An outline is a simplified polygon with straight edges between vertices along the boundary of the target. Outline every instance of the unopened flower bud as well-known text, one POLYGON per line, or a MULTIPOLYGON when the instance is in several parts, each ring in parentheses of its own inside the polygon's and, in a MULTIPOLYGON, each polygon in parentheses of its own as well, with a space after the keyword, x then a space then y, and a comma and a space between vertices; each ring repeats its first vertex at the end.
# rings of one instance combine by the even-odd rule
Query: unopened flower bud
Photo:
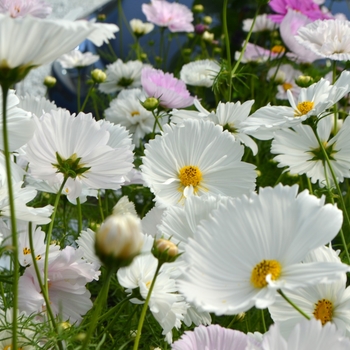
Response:
POLYGON ((162 263, 175 261, 179 255, 178 247, 174 243, 169 240, 168 240, 161 238, 162 239, 155 240, 152 250, 152 254, 162 263))
POLYGON ((49 88, 51 88, 55 86, 57 81, 53 76, 46 76, 44 79, 44 85, 49 88))
POLYGON ((93 69, 95 70, 91 71, 91 76, 94 82, 98 84, 102 83, 106 80, 107 76, 105 72, 104 72, 100 69, 93 69))
POLYGON ((194 11, 192 12, 199 13, 200 13, 204 11, 204 6, 201 4, 196 4, 198 5, 194 5, 192 9, 194 11))
POLYGON ((195 33, 199 35, 202 35, 208 28, 208 26, 204 24, 200 23, 196 25, 195 26, 195 33))
POLYGON ((147 55, 146 53, 141 53, 140 56, 141 60, 146 60, 148 56, 147 55))
POLYGON ((211 24, 213 20, 212 21, 212 17, 208 16, 206 16, 203 18, 203 22, 208 25, 210 25, 211 24))
POLYGON ((65 330, 71 327, 71 324, 68 322, 62 322, 58 324, 58 328, 60 332, 65 330))
POLYGON ((106 15, 104 14, 98 14, 97 16, 97 20, 101 22, 105 21, 106 19, 106 15))
POLYGON ((298 77, 295 82, 298 86, 304 88, 308 87, 314 83, 314 81, 312 77, 310 76, 306 76, 302 75, 298 77))
POLYGON ((202 36, 203 40, 210 42, 212 42, 214 39, 214 34, 207 31, 205 31, 202 36))
POLYGON ((97 232, 95 240, 95 246, 96 254, 100 259, 103 264, 109 267, 118 267, 128 266, 132 261, 135 256, 139 254, 143 245, 143 237, 141 231, 141 222, 138 217, 130 213, 125 213, 121 215, 112 215, 108 217, 97 232))
POLYGON ((159 100, 157 98, 153 97, 149 97, 143 102, 141 102, 142 106, 147 110, 149 111, 153 111, 158 108, 159 104, 159 100))

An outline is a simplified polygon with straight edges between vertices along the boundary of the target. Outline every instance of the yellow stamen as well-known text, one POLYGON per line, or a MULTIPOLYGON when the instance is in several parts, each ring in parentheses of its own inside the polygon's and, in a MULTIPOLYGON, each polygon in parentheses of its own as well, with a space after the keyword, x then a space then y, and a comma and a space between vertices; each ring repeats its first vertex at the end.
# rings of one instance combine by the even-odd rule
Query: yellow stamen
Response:
POLYGON ((141 114, 137 111, 133 111, 132 113, 131 111, 131 116, 134 117, 135 115, 139 115, 141 114))
POLYGON ((251 282, 255 288, 262 288, 266 286, 267 286, 266 276, 270 274, 271 274, 271 279, 274 280, 278 279, 281 273, 281 266, 279 262, 275 260, 263 260, 258 264, 254 267, 251 276, 251 282))
POLYGON ((292 88, 293 86, 293 85, 287 82, 286 82, 282 84, 283 89, 286 91, 292 88))
POLYGON ((276 45, 272 47, 271 52, 275 53, 276 54, 280 54, 285 52, 285 47, 281 45, 276 45))
POLYGON ((23 248, 23 254, 26 255, 30 254, 31 252, 32 251, 28 248, 27 247, 23 248))
POLYGON ((314 102, 308 101, 304 101, 306 102, 302 102, 298 103, 297 108, 297 109, 294 114, 296 116, 300 116, 305 115, 310 111, 312 110, 314 106, 314 102))
POLYGON ((326 299, 322 299, 315 303, 315 308, 313 314, 316 319, 321 321, 322 325, 323 325, 332 320, 333 312, 333 306, 332 302, 326 299))
POLYGON ((179 178, 182 185, 186 187, 191 185, 195 187, 199 185, 201 180, 202 180, 202 174, 199 168, 196 166, 188 165, 190 166, 185 166, 180 169, 179 174, 179 178))

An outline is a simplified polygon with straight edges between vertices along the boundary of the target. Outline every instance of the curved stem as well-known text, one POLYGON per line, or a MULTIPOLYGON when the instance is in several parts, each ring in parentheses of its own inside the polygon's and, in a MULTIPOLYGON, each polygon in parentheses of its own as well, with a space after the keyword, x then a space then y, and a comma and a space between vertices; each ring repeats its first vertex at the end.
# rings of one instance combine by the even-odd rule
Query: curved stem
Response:
POLYGON ((53 227, 56 214, 61 194, 61 193, 68 178, 64 178, 64 179, 58 192, 56 195, 53 213, 52 213, 50 225, 46 236, 46 249, 45 254, 44 275, 44 280, 45 292, 48 296, 48 260, 49 250, 52 234, 53 227))
POLYGON ((230 72, 229 81, 229 92, 227 100, 231 102, 232 88, 232 80, 231 67, 232 69, 231 62, 231 54, 230 41, 227 24, 227 14, 228 0, 224 0, 223 7, 223 28, 225 40, 226 53, 227 57, 227 62, 228 72, 230 72))
POLYGON ((295 304, 282 292, 283 291, 279 289, 279 290, 276 291, 289 303, 289 304, 303 316, 307 319, 310 320, 311 318, 295 304))
MULTIPOLYGON (((323 153, 326 163, 330 171, 334 184, 339 195, 339 199, 342 207, 344 216, 350 228, 350 221, 345 202, 344 201, 341 190, 339 186, 338 180, 335 174, 328 155, 322 142, 321 141, 317 132, 318 131, 314 129, 314 133, 317 140, 323 153)), ((340 235, 348 261, 349 264, 350 262, 350 258, 348 249, 343 230, 341 228, 340 233, 340 235)), ((334 205, 334 201, 332 196, 330 196, 332 202, 334 205)), ((325 172, 327 172, 326 167, 325 168, 325 172)))
POLYGON ((149 301, 155 284, 161 265, 159 261, 157 263, 157 267, 155 273, 150 287, 144 304, 143 307, 139 321, 136 338, 135 339, 133 350, 138 350, 139 343, 141 335, 143 325, 148 307, 149 301))
POLYGON ((19 270, 18 243, 16 222, 15 207, 14 197, 12 183, 11 168, 11 164, 8 133, 7 126, 7 98, 9 87, 6 83, 1 84, 2 90, 2 111, 3 133, 4 152, 6 168, 6 172, 10 211, 11 233, 12 240, 13 262, 14 266, 13 279, 12 291, 13 297, 13 309, 12 332, 12 348, 17 350, 17 332, 18 322, 17 318, 18 300, 18 290, 19 270))
POLYGON ((82 214, 81 203, 79 198, 79 196, 76 200, 78 215, 78 234, 80 234, 82 230, 82 214))
MULTIPOLYGON (((337 103, 335 103, 333 107, 334 119, 334 123, 333 130, 334 136, 337 132, 338 122, 338 112, 337 103)), ((336 65, 336 61, 333 61, 333 84, 335 83, 337 76, 336 65)))
POLYGON ((106 281, 104 283, 100 292, 100 293, 95 301, 94 308, 95 308, 93 313, 91 317, 91 322, 83 344, 81 350, 82 350, 86 349, 89 345, 90 340, 96 328, 99 319, 99 315, 101 311, 103 304, 107 298, 110 282, 112 276, 114 271, 114 269, 112 269, 108 268, 107 273, 106 281))
POLYGON ((95 85, 96 84, 92 85, 88 91, 87 95, 84 100, 83 102, 83 106, 82 104, 81 108, 79 108, 78 113, 81 111, 84 111, 84 107, 85 108, 89 98, 90 98, 91 93, 95 85))

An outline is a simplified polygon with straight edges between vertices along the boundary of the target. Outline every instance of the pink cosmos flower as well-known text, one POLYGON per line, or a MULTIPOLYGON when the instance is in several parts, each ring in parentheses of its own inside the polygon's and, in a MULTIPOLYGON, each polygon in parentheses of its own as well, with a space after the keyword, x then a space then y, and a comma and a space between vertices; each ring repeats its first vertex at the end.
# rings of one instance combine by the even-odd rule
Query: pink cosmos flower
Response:
POLYGON ((160 106, 167 108, 184 108, 192 105, 194 101, 194 97, 190 96, 190 94, 186 87, 186 84, 182 81, 176 78, 170 73, 164 73, 163 71, 148 67, 146 67, 142 70, 141 77, 141 82, 142 86, 146 93, 150 97, 154 97, 159 99, 160 106))
POLYGON ((287 13, 289 9, 297 11, 307 16, 307 17, 312 20, 333 18, 329 13, 324 13, 316 2, 312 0, 270 0, 269 5, 273 11, 274 11, 278 14, 270 15, 270 17, 273 21, 277 23, 281 23, 281 22, 287 13))
POLYGON ((200 325, 193 330, 195 331, 186 331, 179 340, 173 343, 172 350, 196 350, 209 349, 232 350, 245 350, 247 346, 251 342, 256 343, 244 333, 236 330, 228 329, 222 327, 218 325, 211 325, 207 327, 200 325))
POLYGON ((177 3, 170 3, 164 0, 151 0, 150 4, 142 4, 142 10, 146 17, 148 21, 162 27, 168 27, 171 32, 194 32, 194 27, 191 23, 193 20, 193 14, 187 6, 177 3))
POLYGON ((47 17, 52 12, 52 8, 49 4, 42 0, 0 0, 0 13, 9 13, 11 17, 15 18, 16 17, 23 17, 29 15, 36 17, 43 18, 47 17))

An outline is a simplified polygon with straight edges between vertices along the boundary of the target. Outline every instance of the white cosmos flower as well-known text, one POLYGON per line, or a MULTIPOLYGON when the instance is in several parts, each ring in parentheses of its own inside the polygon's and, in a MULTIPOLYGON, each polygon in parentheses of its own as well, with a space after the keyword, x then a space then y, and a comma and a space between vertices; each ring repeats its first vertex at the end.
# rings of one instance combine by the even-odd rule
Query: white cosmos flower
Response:
POLYGON ((326 20, 317 20, 300 28, 296 37, 295 37, 297 41, 319 56, 324 58, 328 58, 332 60, 346 61, 350 60, 350 22, 346 20, 334 19, 328 19, 326 20))
POLYGON ((44 97, 32 96, 27 93, 24 97, 19 97, 19 102, 18 106, 25 111, 33 113, 35 116, 40 117, 45 113, 49 113, 52 110, 57 110, 59 109, 56 104, 52 101, 49 100, 44 97))
POLYGON ((129 147, 113 148, 108 145, 111 134, 92 118, 91 114, 80 113, 76 116, 65 110, 59 110, 43 115, 40 119, 36 118, 37 130, 31 141, 27 144, 25 157, 29 162, 30 171, 32 176, 46 181, 52 186, 58 183, 62 184, 64 177, 68 176, 67 186, 71 188, 73 198, 79 197, 83 186, 93 189, 117 189, 125 182, 125 177, 133 167, 133 155, 131 149, 131 140, 127 141, 129 147), (67 171, 67 167, 72 170, 67 171))
POLYGON ((61 64, 61 66, 66 69, 78 68, 87 66, 91 65, 96 62, 100 59, 100 57, 89 52, 82 53, 82 52, 78 50, 74 50, 70 52, 63 55, 56 60, 61 64))
POLYGON ((145 154, 141 168, 144 180, 156 197, 157 203, 161 206, 165 206, 182 204, 189 195, 220 194, 233 197, 248 193, 254 189, 256 174, 253 165, 241 161, 244 149, 232 136, 229 132, 223 131, 221 126, 215 125, 211 122, 207 121, 189 119, 178 125, 165 125, 162 134, 149 142, 146 146, 145 154))
POLYGON ((104 82, 99 85, 99 91, 106 93, 111 93, 119 91, 128 88, 137 88, 141 86, 141 73, 142 69, 145 65, 140 61, 127 61, 125 64, 121 59, 116 59, 118 60, 108 65, 106 71, 107 78, 104 82))
POLYGON ((268 80, 272 80, 278 84, 277 88, 278 90, 276 97, 277 99, 288 100, 287 90, 290 90, 295 98, 299 95, 300 91, 300 87, 294 82, 302 73, 301 71, 294 69, 291 65, 287 64, 282 64, 272 68, 268 71, 267 78, 268 80))
POLYGON ((152 23, 147 22, 143 22, 139 19, 133 19, 129 21, 130 26, 134 34, 138 37, 142 36, 149 33, 150 32, 154 29, 154 24, 152 23))
MULTIPOLYGON (((332 283, 324 284, 320 283, 291 291, 285 292, 286 296, 311 318, 319 319, 323 325, 329 322, 335 324, 336 328, 341 331, 346 331, 346 335, 350 336, 350 287, 346 288, 346 274, 344 273, 339 280, 332 283)), ((302 321, 305 318, 280 296, 278 295, 274 304, 269 307, 270 314, 275 323, 279 323, 281 334, 287 339, 296 324, 302 321)), ((320 262, 324 261, 341 263, 337 254, 332 248, 324 247, 325 246, 316 249, 304 259, 304 263, 315 262, 320 262)))
POLYGON ((259 346, 251 343, 246 347, 246 350, 309 350, 312 348, 319 350, 347 350, 350 346, 350 339, 343 336, 341 332, 339 332, 333 324, 329 323, 323 326, 319 321, 313 319, 309 321, 304 319, 301 323, 297 324, 288 338, 286 339, 281 335, 278 324, 272 325, 267 333, 263 334, 263 341, 259 346))
POLYGON ((241 127, 247 119, 252 106, 254 102, 254 100, 245 101, 242 105, 239 101, 235 103, 229 102, 225 103, 219 102, 216 111, 210 112, 203 107, 197 99, 195 99, 194 104, 198 111, 179 110, 175 109, 171 112, 172 116, 171 121, 177 124, 181 123, 184 119, 199 119, 208 120, 222 126, 224 130, 228 130, 236 138, 247 147, 251 148, 253 155, 257 155, 258 148, 254 140, 250 136, 243 132, 241 127))
POLYGON ((302 88, 296 102, 291 91, 287 90, 288 99, 291 106, 274 106, 268 105, 259 109, 248 118, 242 125, 242 130, 260 139, 265 140, 273 138, 273 132, 280 129, 296 126, 311 116, 318 116, 337 102, 349 92, 350 88, 350 72, 344 70, 334 85, 331 85, 329 81, 323 78, 318 82, 313 84, 307 88, 302 88))
POLYGON ((188 63, 182 66, 180 73, 180 79, 184 81, 188 85, 198 86, 211 87, 216 77, 220 71, 220 65, 216 62, 212 60, 207 59, 205 60, 200 60, 188 63))
MULTIPOLYGON (((146 97, 145 93, 140 89, 126 89, 121 91, 116 98, 111 101, 109 107, 104 111, 106 120, 124 126, 133 136, 133 143, 138 147, 141 139, 147 134, 152 132, 155 120, 151 112, 146 110, 141 104, 140 101, 144 101, 146 97)), ((159 127, 157 126, 155 131, 159 132, 159 127)), ((161 124, 162 120, 160 120, 161 124)))
MULTIPOLYGON (((292 129, 277 130, 271 148, 271 153, 278 155, 273 159, 279 163, 277 167, 288 167, 287 170, 292 174, 306 174, 314 184, 318 181, 320 186, 323 187, 327 185, 326 178, 326 173, 331 186, 334 183, 331 172, 327 164, 314 132, 310 126, 301 124, 296 126, 292 129)), ((327 152, 334 172, 339 182, 341 182, 350 177, 350 142, 349 138, 350 128, 350 118, 346 118, 341 128, 335 136, 330 138, 333 127, 333 116, 329 116, 320 120, 317 127, 317 133, 327 152)))
MULTIPOLYGON (((263 14, 256 16, 255 23, 252 32, 271 31, 278 28, 279 25, 271 20, 268 16, 267 14, 263 14)), ((249 32, 253 22, 253 18, 251 18, 243 20, 243 31, 248 32, 249 32)))
POLYGON ((189 265, 186 274, 180 275, 179 290, 185 295, 187 302, 193 302, 199 309, 218 314, 235 314, 249 310, 253 306, 260 308, 266 308, 274 303, 278 289, 286 291, 320 282, 331 282, 350 269, 348 265, 328 262, 301 263, 309 251, 331 241, 337 234, 342 224, 342 212, 333 205, 324 204, 324 198, 319 199, 305 191, 298 195, 298 186, 289 187, 278 184, 275 188, 261 188, 259 195, 252 193, 250 197, 235 198, 213 211, 207 220, 201 222, 198 226, 193 239, 189 239, 186 249, 185 258, 189 265))

